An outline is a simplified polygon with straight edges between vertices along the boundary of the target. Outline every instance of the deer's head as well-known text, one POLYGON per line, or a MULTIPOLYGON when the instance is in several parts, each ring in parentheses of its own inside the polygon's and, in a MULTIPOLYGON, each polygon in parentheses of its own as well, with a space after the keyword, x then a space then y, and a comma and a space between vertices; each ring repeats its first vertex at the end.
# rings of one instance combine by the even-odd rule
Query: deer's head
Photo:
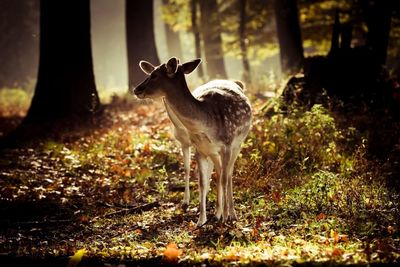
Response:
POLYGON ((179 64, 179 60, 173 56, 167 63, 156 67, 150 63, 146 61, 140 61, 139 65, 142 71, 149 76, 131 92, 139 98, 154 98, 166 96, 169 90, 174 89, 179 89, 185 79, 184 74, 189 74, 198 66, 201 61, 200 59, 196 59, 183 64, 179 64))

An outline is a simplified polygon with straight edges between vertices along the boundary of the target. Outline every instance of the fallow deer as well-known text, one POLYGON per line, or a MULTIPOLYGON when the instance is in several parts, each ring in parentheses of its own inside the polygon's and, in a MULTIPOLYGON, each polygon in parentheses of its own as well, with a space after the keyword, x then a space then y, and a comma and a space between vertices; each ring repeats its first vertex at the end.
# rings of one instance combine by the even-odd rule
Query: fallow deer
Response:
POLYGON ((200 213, 197 225, 200 226, 206 223, 206 199, 211 173, 215 166, 217 176, 217 206, 215 215, 217 220, 228 221, 237 219, 233 201, 232 180, 233 167, 239 153, 241 145, 248 133, 251 125, 252 114, 250 102, 243 92, 244 85, 239 81, 215 80, 200 86, 191 93, 186 83, 185 74, 190 74, 202 61, 198 59, 179 65, 179 60, 173 56, 167 63, 156 67, 146 61, 140 61, 139 65, 143 72, 150 76, 130 92, 140 98, 162 98, 167 112, 174 126, 174 135, 182 145, 185 167, 185 188, 184 203, 189 204, 190 145, 194 146, 196 150, 196 158, 199 175, 199 187, 200 213))

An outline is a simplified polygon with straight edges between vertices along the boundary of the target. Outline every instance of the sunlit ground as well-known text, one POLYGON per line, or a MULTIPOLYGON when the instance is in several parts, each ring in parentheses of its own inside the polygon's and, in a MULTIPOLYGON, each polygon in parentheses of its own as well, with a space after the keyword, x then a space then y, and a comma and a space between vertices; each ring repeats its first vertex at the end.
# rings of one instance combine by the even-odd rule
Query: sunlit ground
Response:
MULTIPOLYGON (((367 136, 353 127, 343 126, 343 119, 318 105, 307 111, 300 108, 293 109, 287 116, 278 112, 269 116, 263 115, 267 109, 278 111, 279 101, 252 97, 255 116, 251 133, 246 141, 236 164, 234 182, 234 195, 239 219, 234 225, 228 225, 211 221, 201 228, 196 228, 198 199, 196 175, 192 173, 191 186, 192 203, 185 212, 179 205, 183 197, 183 164, 178 145, 171 137, 169 120, 159 102, 139 102, 121 97, 114 97, 103 118, 98 119, 95 127, 77 132, 57 134, 57 138, 35 142, 23 148, 5 150, 0 157, 0 210, 1 214, 0 255, 42 257, 59 262, 82 261, 92 265, 101 262, 132 264, 139 261, 143 263, 172 263, 224 265, 239 263, 294 264, 316 262, 343 264, 394 263, 400 258, 399 225, 399 195, 386 179, 388 170, 384 163, 367 158, 365 145, 367 136)), ((16 91, 3 93, 1 100, 10 105, 1 105, 3 119, 22 115, 29 104, 28 98, 16 91)), ((213 179, 208 205, 208 217, 212 218, 216 202, 215 184, 213 179)), ((103 93, 103 102, 112 99, 109 93, 103 93)))

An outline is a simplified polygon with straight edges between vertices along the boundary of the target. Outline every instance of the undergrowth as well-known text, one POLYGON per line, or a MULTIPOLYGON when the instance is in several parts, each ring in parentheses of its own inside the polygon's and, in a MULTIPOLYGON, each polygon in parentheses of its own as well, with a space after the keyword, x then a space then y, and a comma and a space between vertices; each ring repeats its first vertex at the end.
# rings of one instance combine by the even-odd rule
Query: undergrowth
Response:
MULTIPOLYGON (((262 195, 265 199, 262 203, 265 213, 271 216, 278 215, 282 221, 283 217, 288 225, 306 221, 312 218, 322 218, 331 217, 340 218, 342 225, 342 232, 349 234, 376 235, 391 232, 392 227, 398 228, 399 214, 399 194, 395 189, 388 186, 386 174, 382 170, 383 163, 368 159, 366 149, 366 136, 351 126, 341 128, 337 126, 335 115, 321 105, 314 105, 310 110, 294 105, 287 113, 280 112, 280 100, 271 100, 269 107, 274 109, 275 113, 269 118, 261 116, 256 116, 252 131, 245 144, 237 165, 237 174, 242 177, 241 182, 246 184, 247 198, 256 198, 262 195)), ((256 205, 258 210, 260 205, 256 205)))
MULTIPOLYGON (((192 161, 191 204, 186 211, 178 206, 183 197, 183 166, 179 148, 170 135, 170 123, 161 107, 156 104, 135 105, 130 108, 109 107, 106 111, 111 122, 95 129, 91 135, 73 139, 43 141, 35 146, 5 151, 0 157, 1 177, 0 184, 1 210, 6 216, 0 222, 4 227, 0 234, 0 253, 6 254, 36 256, 58 256, 75 254, 77 258, 98 258, 105 261, 112 259, 125 260, 158 259, 189 264, 263 263, 329 261, 341 263, 394 262, 399 258, 399 193, 387 184, 387 175, 382 162, 367 157, 368 134, 360 131, 351 125, 344 127, 338 124, 339 117, 319 104, 308 110, 295 105, 284 113, 280 110, 280 101, 272 98, 270 106, 275 112, 267 117, 259 101, 254 104, 255 115, 251 132, 244 144, 235 166, 234 183, 235 205, 239 218, 235 225, 227 225, 211 222, 201 228, 196 227, 198 196, 195 165, 192 161), (13 203, 21 204, 32 203, 45 210, 57 209, 56 213, 27 221, 20 210, 12 211, 13 203)), ((212 216, 216 203, 215 174, 209 195, 208 216, 212 216)))

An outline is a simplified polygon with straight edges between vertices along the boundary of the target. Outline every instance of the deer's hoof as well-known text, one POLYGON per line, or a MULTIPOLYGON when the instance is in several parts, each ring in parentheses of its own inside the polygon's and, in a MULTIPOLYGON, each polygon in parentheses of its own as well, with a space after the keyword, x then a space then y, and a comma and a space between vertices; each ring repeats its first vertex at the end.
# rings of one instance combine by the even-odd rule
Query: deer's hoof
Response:
POLYGON ((205 225, 207 221, 204 221, 198 220, 197 225, 196 223, 197 228, 200 228, 205 225))
POLYGON ((203 217, 204 216, 200 216, 196 225, 197 225, 198 228, 202 227, 205 223, 206 225, 207 220, 205 216, 203 217))
POLYGON ((217 211, 215 214, 214 218, 218 221, 220 221, 222 218, 222 212, 217 211))
POLYGON ((236 221, 237 221, 237 216, 235 212, 231 213, 229 213, 225 216, 223 216, 223 220, 221 220, 225 223, 232 223, 236 221))
POLYGON ((237 216, 235 215, 230 215, 232 216, 228 216, 227 221, 229 223, 233 223, 237 221, 237 216))

